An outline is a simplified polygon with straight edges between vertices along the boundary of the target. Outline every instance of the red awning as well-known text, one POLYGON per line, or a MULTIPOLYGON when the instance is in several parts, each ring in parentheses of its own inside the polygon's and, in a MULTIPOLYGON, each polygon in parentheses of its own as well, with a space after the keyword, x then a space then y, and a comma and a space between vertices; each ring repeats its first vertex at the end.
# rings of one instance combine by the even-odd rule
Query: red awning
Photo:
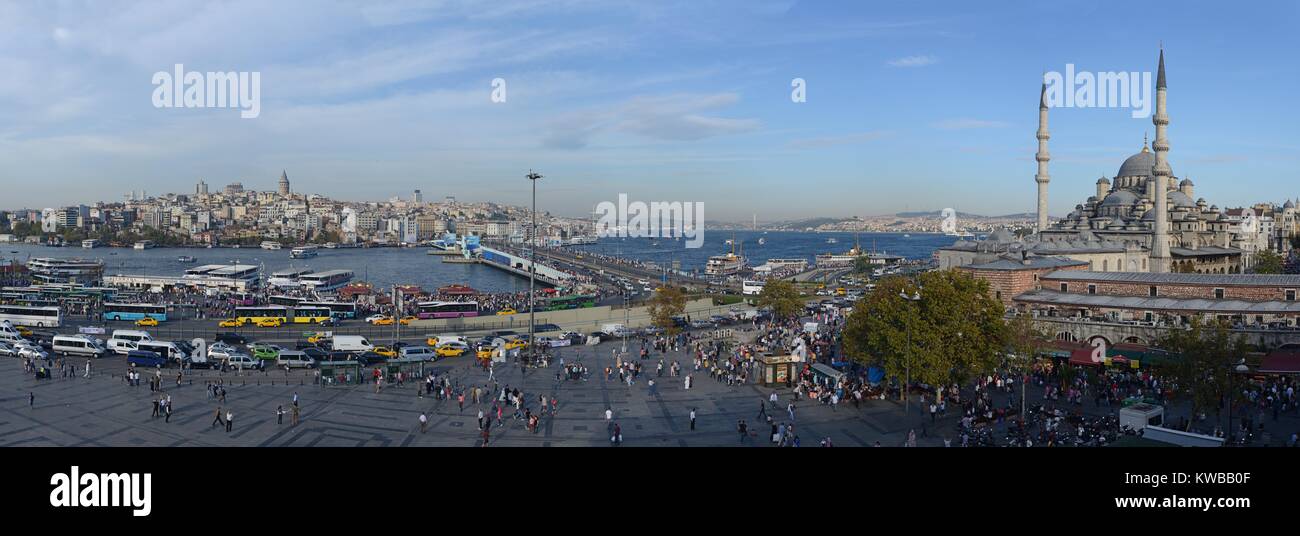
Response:
POLYGON ((1295 374, 1300 373, 1300 351, 1294 350, 1275 350, 1267 355, 1263 360, 1257 372, 1268 374, 1295 374))
POLYGON ((1076 349, 1070 352, 1069 364, 1073 365, 1092 366, 1099 366, 1103 363, 1092 361, 1092 350, 1085 348, 1083 349, 1076 349))

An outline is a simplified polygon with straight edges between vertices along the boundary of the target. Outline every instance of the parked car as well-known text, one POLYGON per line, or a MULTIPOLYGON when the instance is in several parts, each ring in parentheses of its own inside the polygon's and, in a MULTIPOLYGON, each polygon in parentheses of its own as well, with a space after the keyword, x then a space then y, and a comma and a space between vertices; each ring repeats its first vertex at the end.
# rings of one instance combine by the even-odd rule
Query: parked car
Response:
POLYGON ((717 327, 716 323, 710 320, 697 319, 690 322, 690 327, 696 329, 713 329, 717 327))
POLYGON ((356 355, 353 359, 363 366, 368 366, 385 362, 386 358, 373 352, 368 351, 356 355))
POLYGON ((246 344, 250 341, 247 337, 236 333, 228 332, 220 332, 215 335, 215 340, 231 344, 246 344))
POLYGON ((294 350, 286 350, 280 352, 276 360, 277 367, 302 368, 312 368, 316 366, 316 361, 312 358, 303 352, 294 350))
POLYGON ((322 348, 316 347, 310 347, 301 350, 305 354, 318 362, 327 360, 330 353, 322 348))
POLYGON ((0 356, 5 356, 10 357, 17 356, 17 350, 12 347, 6 343, 0 341, 0 356))
POLYGON ((234 368, 253 369, 262 369, 264 365, 262 360, 254 358, 245 354, 238 353, 227 356, 226 361, 227 366, 234 368))
POLYGON ((146 367, 151 368, 167 366, 167 359, 155 352, 142 350, 132 350, 127 353, 127 362, 138 367, 146 367))
POLYGON ((254 357, 263 360, 275 360, 284 349, 278 346, 264 343, 257 343, 249 347, 254 357))
POLYGON ((231 319, 226 319, 219 322, 218 327, 225 328, 237 328, 242 327, 245 323, 242 319, 233 318, 231 319))

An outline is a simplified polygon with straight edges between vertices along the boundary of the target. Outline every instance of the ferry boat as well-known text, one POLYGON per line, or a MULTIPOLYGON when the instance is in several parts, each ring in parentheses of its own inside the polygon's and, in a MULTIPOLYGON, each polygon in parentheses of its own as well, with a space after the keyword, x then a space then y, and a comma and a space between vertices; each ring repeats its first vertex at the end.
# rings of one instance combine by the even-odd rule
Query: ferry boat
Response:
POLYGON ((826 239, 826 243, 831 244, 839 243, 838 242, 837 238, 831 237, 826 239))
POLYGON ((764 245, 766 244, 766 240, 765 237, 760 237, 758 241, 757 242, 759 246, 764 245))
POLYGON ((348 284, 354 278, 354 273, 349 270, 328 270, 321 272, 313 273, 304 275, 298 278, 298 282, 307 289, 319 292, 324 292, 336 290, 348 284))
POLYGON ((278 250, 282 249, 282 245, 278 242, 272 241, 263 241, 260 245, 261 249, 268 250, 278 250))
POLYGON ((340 246, 336 243, 332 242, 327 242, 322 246, 326 249, 336 249, 340 246))
POLYGON ((976 235, 967 231, 950 231, 950 232, 943 233, 948 236, 963 238, 972 238, 976 235))
POLYGON ((267 284, 273 287, 283 289, 294 289, 299 288, 303 285, 298 280, 304 276, 314 272, 308 268, 290 268, 273 272, 267 282, 267 284))
POLYGON ((815 256, 815 264, 820 267, 825 266, 845 265, 854 263, 857 258, 861 257, 864 253, 858 246, 855 246, 843 254, 833 254, 835 253, 820 254, 815 256))
POLYGON ((83 240, 81 244, 82 248, 89 249, 97 248, 100 244, 99 240, 95 239, 86 239, 88 240, 83 240))
POLYGON ((184 263, 193 263, 197 260, 194 256, 183 255, 177 257, 177 262, 184 263))
POLYGON ((705 270, 705 274, 709 276, 727 276, 739 274, 746 266, 746 260, 743 256, 737 255, 733 251, 722 255, 712 256, 707 259, 705 270))
POLYGON ((313 258, 318 256, 317 248, 313 246, 306 246, 302 247, 296 247, 291 250, 291 258, 298 259, 302 259, 313 258))
POLYGON ((28 260, 26 264, 34 283, 44 284, 57 283, 98 283, 102 278, 106 263, 101 259, 63 258, 36 257, 28 260))
POLYGON ((150 240, 142 240, 134 243, 133 248, 136 250, 142 250, 151 249, 155 247, 155 243, 150 240))
POLYGON ((595 236, 574 236, 569 241, 569 245, 590 245, 598 243, 598 238, 595 236))

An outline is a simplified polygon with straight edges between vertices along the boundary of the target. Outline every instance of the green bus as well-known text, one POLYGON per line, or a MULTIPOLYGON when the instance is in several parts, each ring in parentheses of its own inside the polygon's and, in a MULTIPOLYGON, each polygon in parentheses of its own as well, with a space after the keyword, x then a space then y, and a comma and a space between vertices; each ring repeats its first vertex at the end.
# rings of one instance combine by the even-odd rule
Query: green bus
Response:
POLYGON ((549 311, 585 308, 595 307, 595 295, 572 295, 553 298, 548 299, 542 306, 540 310, 549 311))

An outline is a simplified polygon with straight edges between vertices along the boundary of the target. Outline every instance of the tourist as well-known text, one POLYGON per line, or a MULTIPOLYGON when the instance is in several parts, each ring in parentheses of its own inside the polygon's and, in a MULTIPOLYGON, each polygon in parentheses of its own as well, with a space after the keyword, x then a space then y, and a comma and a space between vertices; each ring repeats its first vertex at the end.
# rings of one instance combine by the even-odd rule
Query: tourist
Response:
POLYGON ((226 428, 226 432, 228 433, 232 431, 233 423, 233 413, 229 410, 227 410, 226 415, 226 422, 225 420, 226 428))
POLYGON ((689 414, 690 426, 690 431, 694 431, 696 427, 696 409, 693 407, 689 414))

